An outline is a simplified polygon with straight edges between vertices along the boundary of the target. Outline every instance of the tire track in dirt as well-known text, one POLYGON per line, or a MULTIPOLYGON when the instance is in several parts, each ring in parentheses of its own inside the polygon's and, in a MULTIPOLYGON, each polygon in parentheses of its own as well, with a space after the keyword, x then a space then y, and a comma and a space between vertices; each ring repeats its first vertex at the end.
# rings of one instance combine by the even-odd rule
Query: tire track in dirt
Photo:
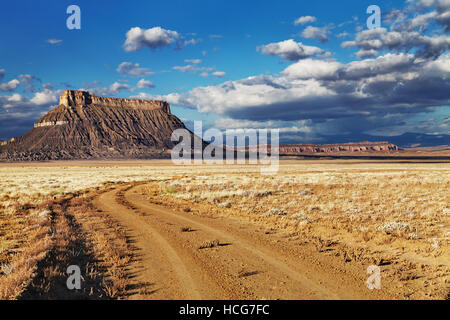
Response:
MULTIPOLYGON (((131 189, 125 193, 126 199, 135 206, 159 218, 155 225, 161 226, 165 225, 176 226, 171 228, 173 232, 167 234, 168 237, 177 238, 176 231, 185 226, 192 226, 196 230, 190 240, 191 244, 191 254, 195 254, 199 245, 208 240, 219 239, 221 243, 229 244, 221 250, 216 250, 215 264, 220 270, 221 275, 217 274, 212 277, 232 282, 231 278, 239 276, 239 272, 233 272, 233 263, 239 262, 246 266, 252 266, 251 270, 256 269, 259 273, 263 272, 270 280, 260 279, 261 283, 257 284, 253 280, 247 293, 254 297, 262 297, 266 298, 269 293, 274 299, 278 295, 270 291, 275 290, 284 295, 282 298, 297 299, 305 297, 315 299, 323 298, 328 299, 339 299, 340 296, 323 287, 296 271, 283 261, 286 257, 281 257, 278 253, 256 246, 256 243, 251 243, 243 238, 229 232, 223 231, 207 224, 207 219, 197 219, 192 216, 181 215, 166 208, 151 204, 131 192, 135 189, 131 189), (232 261, 225 262, 229 257, 235 257, 232 261), (224 275, 228 275, 227 279, 223 279, 224 275)), ((204 261, 208 256, 202 255, 204 261)), ((208 268, 203 270, 208 272, 208 268)), ((247 271, 251 273, 256 271, 247 271)))
POLYGON ((149 202, 138 185, 131 185, 100 195, 95 201, 96 206, 113 216, 118 222, 129 230, 141 252, 140 259, 132 263, 130 269, 136 276, 134 280, 154 284, 152 293, 136 293, 130 298, 159 299, 341 299, 370 299, 382 297, 368 290, 363 282, 352 273, 347 274, 333 267, 310 261, 311 255, 309 251, 303 258, 297 251, 290 255, 279 252, 278 248, 267 242, 255 226, 237 224, 230 218, 212 218, 177 212, 149 202), (199 250, 203 242, 218 239, 222 245, 212 248, 199 250), (184 228, 191 232, 181 232, 184 228))
POLYGON ((144 223, 130 210, 115 201, 117 190, 105 193, 101 195, 94 201, 94 205, 108 213, 120 223, 128 229, 135 242, 135 246, 139 249, 138 259, 134 261, 130 267, 134 279, 140 283, 151 283, 154 289, 150 292, 138 292, 130 296, 131 299, 140 299, 144 298, 159 299, 163 298, 178 299, 200 299, 201 297, 196 285, 193 281, 189 271, 174 249, 167 243, 163 237, 149 225, 144 223))

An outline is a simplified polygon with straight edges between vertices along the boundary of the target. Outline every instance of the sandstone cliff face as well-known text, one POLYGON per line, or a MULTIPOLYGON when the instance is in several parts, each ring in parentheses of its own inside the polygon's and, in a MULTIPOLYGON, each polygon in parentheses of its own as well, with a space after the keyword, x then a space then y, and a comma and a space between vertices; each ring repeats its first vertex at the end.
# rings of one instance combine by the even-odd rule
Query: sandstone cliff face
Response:
POLYGON ((92 105, 113 108, 124 109, 122 108, 141 110, 161 110, 169 114, 170 114, 170 108, 168 103, 164 101, 152 100, 127 99, 123 99, 104 97, 99 97, 89 93, 90 92, 83 91, 65 90, 60 97, 60 105, 67 107, 84 106, 92 105))
POLYGON ((289 145, 280 145, 280 154, 290 154, 313 153, 328 153, 351 152, 379 152, 398 151, 398 147, 388 142, 362 142, 360 143, 330 144, 330 145, 297 144, 289 145))
MULTIPOLYGON (((319 145, 315 144, 279 144, 279 155, 313 154, 322 153, 327 154, 344 154, 356 152, 362 153, 363 152, 391 152, 399 150, 398 146, 388 142, 367 142, 356 143, 330 144, 319 145)), ((228 147, 225 149, 233 149, 240 152, 256 152, 259 150, 266 150, 270 151, 271 147, 270 145, 254 145, 256 146, 236 147, 228 147)))
POLYGON ((0 152, 0 159, 9 160, 40 160, 110 158, 151 158, 167 156, 167 149, 172 148, 174 144, 170 140, 172 132, 176 129, 185 127, 183 123, 175 116, 171 114, 169 104, 163 101, 149 101, 133 99, 123 99, 98 97, 87 92, 66 90, 60 97, 60 105, 41 118, 30 131, 15 140, 1 147, 0 152))

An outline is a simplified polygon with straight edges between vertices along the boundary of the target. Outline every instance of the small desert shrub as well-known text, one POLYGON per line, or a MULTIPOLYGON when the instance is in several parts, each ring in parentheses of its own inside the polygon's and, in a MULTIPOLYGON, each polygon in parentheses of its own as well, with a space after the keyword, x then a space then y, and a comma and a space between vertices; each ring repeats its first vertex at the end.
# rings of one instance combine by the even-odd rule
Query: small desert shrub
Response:
POLYGON ((231 208, 231 203, 230 201, 226 201, 226 202, 218 204, 219 207, 222 208, 231 208))
POLYGON ((304 212, 299 212, 297 213, 292 215, 292 218, 307 220, 308 220, 308 218, 305 214, 304 212))
POLYGON ((390 222, 386 224, 378 227, 377 230, 379 231, 383 231, 387 234, 391 234, 395 232, 399 232, 412 231, 412 228, 407 224, 396 222, 390 222))
POLYGON ((213 240, 211 241, 206 241, 198 248, 201 249, 212 248, 216 247, 220 245, 220 241, 218 240, 213 240))
POLYGON ((412 240, 416 240, 420 238, 419 237, 416 233, 409 233, 408 235, 408 239, 412 240))
POLYGON ((306 190, 302 190, 298 192, 298 195, 303 196, 310 194, 310 190, 304 189, 306 190))
POLYGON ((177 193, 177 189, 173 187, 170 187, 166 188, 163 192, 163 194, 173 194, 177 193))
POLYGON ((58 190, 54 190, 51 194, 53 195, 51 196, 56 196, 64 194, 64 190, 60 189, 56 189, 58 190))
POLYGON ((271 209, 263 213, 262 216, 269 216, 276 215, 278 216, 283 215, 287 215, 287 213, 284 209, 272 208, 271 209))
POLYGON ((273 192, 271 191, 258 191, 260 192, 255 192, 254 195, 254 197, 265 197, 273 194, 273 192))

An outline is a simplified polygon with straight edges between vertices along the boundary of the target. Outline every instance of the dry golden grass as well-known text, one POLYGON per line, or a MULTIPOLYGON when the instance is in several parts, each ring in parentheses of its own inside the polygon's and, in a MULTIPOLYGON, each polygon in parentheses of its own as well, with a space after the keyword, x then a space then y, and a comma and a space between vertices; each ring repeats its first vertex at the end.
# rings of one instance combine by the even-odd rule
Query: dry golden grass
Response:
POLYGON ((448 296, 448 283, 450 279, 450 252, 449 248, 450 232, 450 169, 448 164, 356 164, 351 162, 341 165, 313 163, 282 166, 278 175, 264 176, 254 172, 225 172, 205 175, 193 173, 158 182, 148 187, 146 193, 150 201, 195 214, 214 216, 230 216, 263 226, 272 231, 284 232, 289 240, 299 240, 315 244, 318 251, 327 254, 341 255, 344 261, 358 261, 364 264, 375 264, 383 266, 384 277, 407 282, 420 279, 413 284, 423 289, 422 296, 444 298, 448 296))
POLYGON ((108 168, 99 172, 97 165, 89 168, 75 166, 71 168, 64 166, 55 168, 51 167, 18 166, 13 168, 9 165, 4 165, 0 170, 3 178, 0 182, 0 299, 39 298, 122 298, 128 281, 124 269, 130 258, 130 250, 124 231, 113 221, 104 216, 98 215, 90 203, 90 199, 76 193, 80 190, 90 187, 99 187, 113 182, 139 180, 133 175, 135 171, 108 168), (82 272, 87 277, 86 288, 83 292, 68 292, 65 282, 67 278, 66 269, 71 264, 80 264, 80 255, 86 255, 81 259, 84 264, 82 272), (57 204, 59 200, 76 196, 74 203, 70 203, 68 210, 59 208, 57 204), (79 242, 83 241, 85 248, 79 242))
POLYGON ((0 210, 0 299, 16 299, 27 285, 31 278, 37 262, 44 258, 45 254, 49 250, 51 241, 48 234, 50 226, 50 212, 47 210, 42 198, 38 195, 26 195, 22 197, 4 194, 1 195, 0 210))

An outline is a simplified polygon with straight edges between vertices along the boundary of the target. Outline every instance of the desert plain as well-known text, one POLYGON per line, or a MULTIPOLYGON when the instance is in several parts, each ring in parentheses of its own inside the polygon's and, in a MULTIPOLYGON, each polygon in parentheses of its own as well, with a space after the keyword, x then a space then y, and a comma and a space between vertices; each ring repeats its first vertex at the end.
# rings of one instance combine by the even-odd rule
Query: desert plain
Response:
POLYGON ((355 160, 281 160, 278 173, 263 176, 258 165, 173 165, 170 160, 114 161, 69 161, 0 163, 0 299, 319 299, 448 299, 450 284, 450 163, 445 161, 355 160), (67 285, 67 268, 72 265, 80 266, 83 285, 80 290, 68 290, 67 285), (368 288, 368 281, 374 266, 380 271, 380 288, 368 288))

